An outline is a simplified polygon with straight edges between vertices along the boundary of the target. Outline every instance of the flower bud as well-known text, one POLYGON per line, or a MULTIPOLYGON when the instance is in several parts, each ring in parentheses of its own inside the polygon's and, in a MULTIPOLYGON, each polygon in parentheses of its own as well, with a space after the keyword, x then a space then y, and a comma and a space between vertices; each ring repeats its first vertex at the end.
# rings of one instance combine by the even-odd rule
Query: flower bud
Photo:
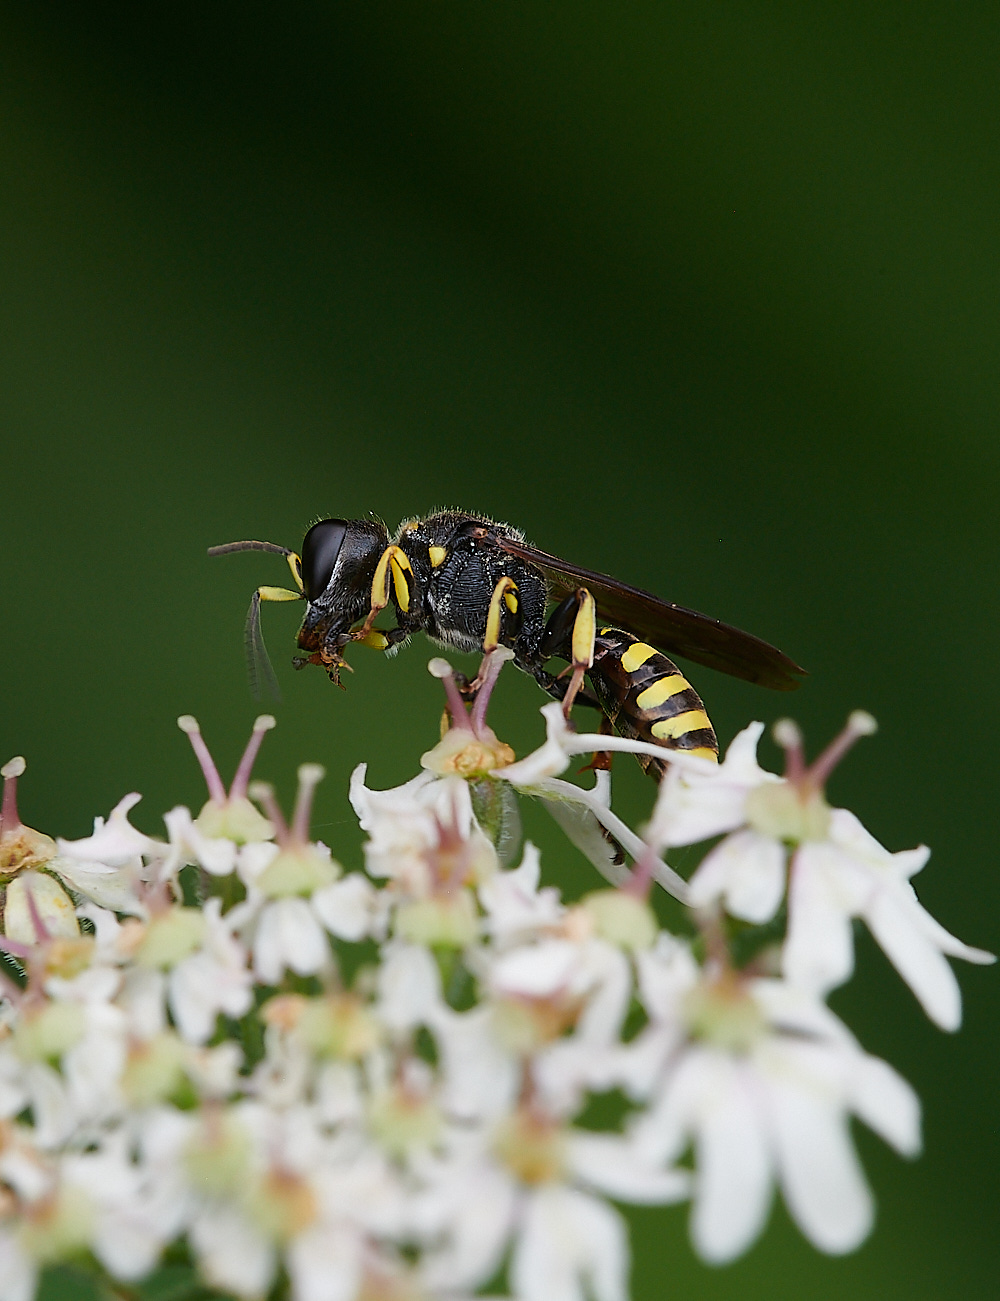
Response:
POLYGON ((80 933, 74 905, 65 891, 55 879, 43 873, 26 871, 17 876, 7 887, 3 918, 5 935, 10 939, 23 944, 37 944, 49 937, 76 938, 80 933), (34 916, 28 898, 29 890, 35 912, 34 916), (38 925, 40 920, 43 930, 41 934, 38 925))
POLYGON ((631 952, 652 948, 659 930, 656 916, 647 902, 620 890, 601 890, 589 894, 582 899, 580 907, 587 913, 597 934, 608 942, 631 952))
POLYGON ((440 895, 400 905, 396 915, 395 934, 419 945, 460 949, 474 942, 478 934, 479 920, 474 898, 470 891, 463 889, 449 896, 440 895))
POLYGON ((205 928, 204 917, 199 909, 180 907, 172 907, 169 911, 156 916, 150 921, 135 954, 136 963, 147 968, 171 968, 191 953, 201 941, 205 928))

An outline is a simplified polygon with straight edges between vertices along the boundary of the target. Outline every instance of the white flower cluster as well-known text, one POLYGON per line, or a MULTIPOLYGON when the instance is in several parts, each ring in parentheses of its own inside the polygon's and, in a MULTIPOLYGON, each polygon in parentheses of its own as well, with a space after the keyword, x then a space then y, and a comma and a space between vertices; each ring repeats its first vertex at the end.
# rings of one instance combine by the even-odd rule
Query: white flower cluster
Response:
POLYGON ((805 1235, 824 1252, 850 1251, 870 1229, 873 1203, 848 1134, 855 1115, 906 1156, 919 1150, 919 1102, 888 1064, 867 1054, 822 999, 852 972, 851 919, 862 917, 937 1024, 954 1030, 961 1014, 957 984, 943 955, 992 960, 948 935, 920 906, 909 883, 928 851, 891 854, 822 796, 826 772, 868 720, 857 715, 834 747, 808 770, 790 724, 778 732, 789 754, 784 778, 756 765, 757 724, 737 737, 721 765, 679 755, 662 784, 645 840, 611 814, 606 771, 589 791, 559 779, 570 755, 642 744, 570 732, 557 705, 547 706, 548 742, 520 763, 451 693, 454 724, 414 780, 394 790, 372 791, 358 768, 350 797, 366 834, 366 873, 345 873, 308 831, 312 792, 323 771, 304 765, 294 817, 287 826, 269 788, 248 779, 269 718, 261 718, 228 794, 192 719, 182 718, 207 776, 210 798, 197 818, 181 807, 166 814, 167 841, 153 841, 130 825, 131 794, 84 841, 54 841, 20 823, 14 791, 24 760, 7 764, 0 837, 0 878, 5 886, 0 1052, 0 1301, 30 1301, 44 1265, 85 1255, 115 1281, 143 1280, 169 1252, 183 1251, 205 1283, 241 1298, 262 1298, 277 1286, 295 1301, 456 1301, 505 1286, 520 1301, 619 1301, 627 1295, 628 1251, 624 1221, 610 1203, 691 1203, 692 1243, 706 1261, 723 1262, 745 1250, 763 1229, 775 1184, 805 1235), (540 882, 538 851, 526 844, 518 866, 506 867, 513 791, 543 797, 571 838, 615 884, 571 904, 540 882), (688 906, 689 936, 663 931, 645 897, 655 877, 688 906), (662 861, 663 850, 721 836, 687 884, 662 861), (592 1098, 612 1093, 621 1117, 613 1128, 594 1128, 592 1098))

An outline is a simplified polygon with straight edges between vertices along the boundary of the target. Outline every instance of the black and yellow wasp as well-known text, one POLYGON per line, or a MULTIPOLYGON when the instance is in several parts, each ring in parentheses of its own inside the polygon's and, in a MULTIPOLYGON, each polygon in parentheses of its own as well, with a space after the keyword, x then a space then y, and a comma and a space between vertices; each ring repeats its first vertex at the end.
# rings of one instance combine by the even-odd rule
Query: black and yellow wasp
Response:
MULTIPOLYGON (((569 710, 574 701, 597 706, 623 736, 716 759, 719 745, 701 699, 663 650, 778 691, 794 688, 803 670, 779 650, 750 634, 600 574, 565 562, 527 544, 520 530, 475 514, 446 511, 403 522, 392 539, 382 521, 327 519, 313 525, 305 535, 301 555, 269 542, 241 541, 209 549, 212 556, 242 550, 262 550, 285 555, 295 582, 295 590, 264 586, 255 591, 246 625, 250 662, 273 681, 259 630, 259 601, 304 599, 308 606, 299 632, 297 665, 320 664, 338 684, 346 647, 355 641, 386 651, 420 630, 444 646, 471 653, 509 646, 515 663, 569 710), (390 605, 397 621, 390 629, 375 628, 376 617, 390 605), (552 659, 566 661, 570 667, 555 675, 545 667, 552 659)), ((658 781, 666 767, 666 758, 639 760, 658 781)))

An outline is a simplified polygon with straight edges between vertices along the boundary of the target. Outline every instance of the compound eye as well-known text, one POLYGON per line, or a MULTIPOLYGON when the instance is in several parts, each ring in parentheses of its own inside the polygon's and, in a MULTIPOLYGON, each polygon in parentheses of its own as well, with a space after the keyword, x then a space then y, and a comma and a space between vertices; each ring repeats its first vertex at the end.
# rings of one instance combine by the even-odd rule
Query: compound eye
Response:
POLYGON ((303 541, 301 560, 302 578, 305 595, 310 602, 317 600, 327 588, 338 556, 348 529, 348 522, 340 519, 329 519, 319 522, 310 528, 303 541))

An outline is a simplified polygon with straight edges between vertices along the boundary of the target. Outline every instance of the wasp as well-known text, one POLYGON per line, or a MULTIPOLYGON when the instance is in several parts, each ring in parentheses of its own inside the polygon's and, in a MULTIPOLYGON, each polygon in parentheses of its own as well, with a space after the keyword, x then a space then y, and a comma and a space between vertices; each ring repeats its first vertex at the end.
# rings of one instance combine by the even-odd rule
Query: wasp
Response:
POLYGON ((778 691, 795 688, 803 670, 785 654, 755 636, 597 572, 565 562, 528 544, 518 529, 472 513, 445 511, 404 521, 392 537, 381 520, 324 519, 305 534, 300 554, 269 542, 240 541, 209 549, 210 556, 253 549, 285 556, 295 589, 262 586, 254 593, 247 622, 247 644, 252 676, 262 673, 276 691, 260 632, 260 601, 306 600, 306 612, 298 633, 296 667, 317 663, 339 684, 345 649, 355 641, 387 652, 421 630, 439 644, 465 652, 487 652, 502 646, 512 649, 515 663, 569 711, 575 701, 595 706, 622 735, 664 748, 664 759, 640 758, 641 765, 658 781, 666 769, 670 751, 684 751, 711 759, 718 758, 718 742, 701 698, 664 651, 778 691), (396 622, 391 628, 375 627, 379 615, 390 606, 396 622), (565 661, 566 669, 553 674, 550 662, 565 661))

